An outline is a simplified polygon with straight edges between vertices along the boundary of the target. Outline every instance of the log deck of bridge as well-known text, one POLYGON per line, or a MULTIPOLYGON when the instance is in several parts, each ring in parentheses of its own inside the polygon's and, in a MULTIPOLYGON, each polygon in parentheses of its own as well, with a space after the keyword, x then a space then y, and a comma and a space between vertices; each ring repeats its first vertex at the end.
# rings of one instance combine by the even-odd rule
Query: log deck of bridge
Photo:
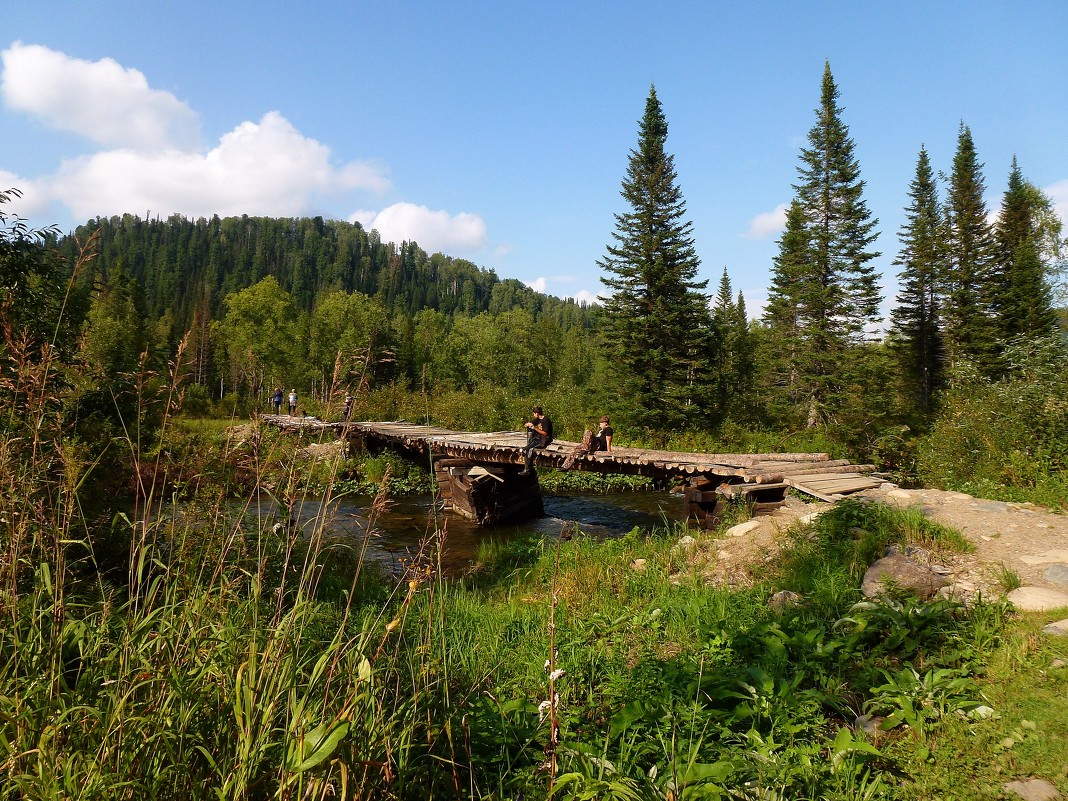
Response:
MULTIPOLYGON (((826 453, 705 454, 622 447, 614 447, 611 453, 598 452, 579 456, 570 469, 641 476, 686 483, 685 496, 687 517, 705 526, 717 525, 725 499, 735 495, 749 502, 757 514, 780 507, 790 486, 825 500, 880 484, 866 475, 875 468, 829 457, 826 453)), ((376 451, 389 446, 432 460, 442 496, 448 506, 481 524, 542 512, 536 477, 520 476, 527 433, 518 431, 468 432, 407 423, 402 421, 329 423, 312 418, 264 415, 264 421, 284 429, 320 431, 329 429, 348 440, 352 447, 376 451)), ((578 443, 559 440, 535 452, 535 466, 560 468, 578 443)))

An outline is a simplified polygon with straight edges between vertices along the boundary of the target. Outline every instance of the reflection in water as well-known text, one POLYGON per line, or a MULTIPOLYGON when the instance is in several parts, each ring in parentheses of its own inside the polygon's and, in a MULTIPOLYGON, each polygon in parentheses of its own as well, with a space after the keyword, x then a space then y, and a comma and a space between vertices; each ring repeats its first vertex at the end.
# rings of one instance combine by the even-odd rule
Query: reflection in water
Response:
MULTIPOLYGON (((567 522, 575 522, 586 535, 602 538, 617 536, 638 527, 646 528, 681 519, 682 499, 667 492, 649 492, 606 495, 544 495, 545 517, 491 527, 479 527, 459 516, 435 512, 430 495, 406 496, 395 500, 387 511, 378 515, 374 521, 367 545, 366 559, 379 565, 391 574, 401 572, 401 559, 411 559, 418 551, 421 544, 443 526, 446 534, 441 557, 443 572, 454 575, 472 562, 482 541, 507 540, 529 535, 556 536, 567 522)), ((307 499, 292 511, 294 522, 308 534, 313 530, 320 515, 326 511, 326 530, 334 537, 352 538, 354 544, 363 542, 367 529, 372 497, 349 497, 332 501, 330 509, 324 510, 318 499, 307 499)), ((269 519, 279 517, 277 507, 267 504, 259 512, 269 519)))

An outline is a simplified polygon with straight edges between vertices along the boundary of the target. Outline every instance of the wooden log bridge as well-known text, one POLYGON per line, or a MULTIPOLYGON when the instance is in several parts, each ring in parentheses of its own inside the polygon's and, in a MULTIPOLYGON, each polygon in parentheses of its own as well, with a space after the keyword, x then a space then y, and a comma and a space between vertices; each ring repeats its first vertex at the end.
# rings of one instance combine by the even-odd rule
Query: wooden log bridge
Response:
MULTIPOLYGON (((401 422, 324 422, 312 417, 290 417, 283 415, 262 415, 263 421, 283 429, 306 431, 331 430, 348 441, 351 449, 376 452, 390 447, 431 462, 442 500, 447 508, 483 526, 543 514, 542 500, 536 475, 522 476, 523 450, 527 440, 525 431, 468 432, 401 422)), ((596 452, 580 455, 569 469, 649 477, 684 484, 685 515, 689 521, 710 529, 718 524, 725 505, 732 497, 749 503, 754 514, 769 513, 784 503, 786 490, 792 487, 825 500, 835 500, 845 494, 877 486, 881 482, 868 476, 875 467, 832 459, 824 453, 708 454, 614 447, 611 453, 596 452)), ((534 466, 560 468, 579 443, 557 440, 545 448, 535 450, 534 466)))

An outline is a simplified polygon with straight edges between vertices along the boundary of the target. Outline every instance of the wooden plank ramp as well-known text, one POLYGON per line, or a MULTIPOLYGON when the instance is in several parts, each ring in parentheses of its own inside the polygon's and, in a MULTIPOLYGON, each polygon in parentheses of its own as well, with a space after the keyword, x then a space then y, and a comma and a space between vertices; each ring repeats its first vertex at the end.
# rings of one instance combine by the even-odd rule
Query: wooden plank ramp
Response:
POLYGON ((787 476, 784 480, 787 485, 801 492, 828 502, 833 502, 845 495, 881 486, 882 481, 857 472, 819 473, 814 472, 791 476, 787 476))

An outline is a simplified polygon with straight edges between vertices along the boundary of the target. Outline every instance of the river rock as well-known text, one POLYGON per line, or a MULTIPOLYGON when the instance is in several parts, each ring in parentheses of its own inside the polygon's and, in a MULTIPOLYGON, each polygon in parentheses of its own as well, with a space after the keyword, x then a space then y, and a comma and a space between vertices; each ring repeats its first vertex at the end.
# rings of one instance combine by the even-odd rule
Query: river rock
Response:
POLYGON ((861 590, 864 596, 871 598, 885 595, 887 583, 899 588, 913 592, 922 599, 929 599, 948 582, 927 567, 899 554, 894 554, 878 560, 869 567, 862 580, 861 590))
POLYGON ((1003 785, 1004 789, 1019 796, 1026 801, 1056 801, 1061 798, 1060 793, 1052 783, 1042 779, 1029 779, 1027 780, 1009 782, 1003 785))
POLYGON ((643 558, 635 558, 630 564, 630 569, 640 572, 645 572, 647 565, 647 560, 643 558))
POLYGON ((1053 589, 1029 586, 1024 586, 1011 591, 1006 598, 1022 611, 1045 611, 1060 608, 1068 608, 1068 593, 1053 589))
POLYGON ((1061 585, 1068 586, 1068 565, 1062 564, 1054 564, 1045 569, 1043 576, 1046 580, 1052 583, 1061 585))
POLYGON ((687 535, 679 539, 673 548, 676 551, 684 551, 690 553, 697 549, 697 541, 693 536, 687 535))
POLYGON ((750 520, 743 523, 737 524, 726 531, 726 535, 730 537, 738 537, 749 533, 760 527, 761 523, 757 520, 750 520))
POLYGON ((771 596, 768 603, 769 607, 777 614, 782 614, 788 607, 795 606, 801 602, 802 596, 794 591, 784 590, 775 593, 771 596))
POLYGON ((1068 562, 1068 549, 1053 549, 1039 554, 1028 554, 1020 557, 1020 561, 1030 565, 1045 564, 1063 562, 1068 562))
POLYGON ((1068 618, 1049 623, 1042 630, 1042 632, 1048 635, 1059 636, 1068 636, 1068 618))

